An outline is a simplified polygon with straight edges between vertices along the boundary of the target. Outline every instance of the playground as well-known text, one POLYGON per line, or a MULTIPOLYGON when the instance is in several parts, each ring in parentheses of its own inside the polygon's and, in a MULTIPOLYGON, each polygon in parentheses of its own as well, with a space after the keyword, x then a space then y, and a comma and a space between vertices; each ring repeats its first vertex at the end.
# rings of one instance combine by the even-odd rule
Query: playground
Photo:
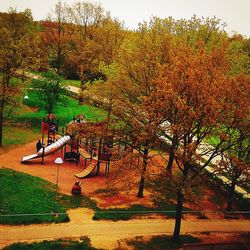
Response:
MULTIPOLYGON (((148 206, 153 206, 152 199, 155 195, 153 191, 148 189, 145 190, 143 199, 136 197, 137 191, 137 186, 131 190, 129 194, 121 190, 110 195, 107 195, 108 191, 110 188, 109 181, 111 181, 113 168, 111 162, 109 179, 105 174, 106 163, 101 163, 98 175, 96 177, 96 168, 85 178, 78 179, 75 174, 83 172, 89 165, 89 159, 87 162, 87 166, 85 166, 85 161, 83 157, 80 157, 78 164, 74 161, 65 160, 59 167, 58 178, 58 191, 63 194, 71 195, 71 188, 76 181, 81 181, 82 185, 82 195, 86 195, 92 199, 96 200, 100 208, 104 208, 120 207, 118 208, 128 207, 132 205, 137 204, 148 206), (107 190, 106 194, 103 190, 107 190)), ((21 163, 21 159, 28 154, 36 152, 36 141, 34 141, 23 145, 19 145, 11 148, 7 151, 0 154, 1 167, 9 168, 21 172, 36 176, 55 184, 57 180, 57 171, 58 165, 54 162, 56 158, 60 157, 60 158, 64 159, 64 150, 59 150, 45 157, 42 165, 42 157, 28 161, 24 164, 21 163)), ((214 195, 214 192, 210 190, 206 190, 206 196, 203 197, 202 206, 209 210, 218 209, 218 206, 212 202, 210 198, 214 195)), ((149 164, 148 171, 154 172, 157 166, 149 164)), ((161 161, 160 156, 157 161, 161 161)), ((69 145, 67 149, 71 149, 69 145)), ((193 204, 188 205, 193 207, 193 204)))
POLYGON ((1 167, 9 168, 21 172, 36 176, 55 184, 58 183, 58 191, 63 194, 71 195, 71 188, 76 181, 81 181, 82 185, 82 194, 90 197, 97 201, 100 208, 117 207, 123 207, 138 203, 151 206, 150 195, 145 195, 145 199, 140 199, 136 197, 136 189, 131 191, 129 195, 122 193, 117 193, 113 196, 108 197, 99 190, 106 190, 109 179, 107 177, 107 161, 100 161, 99 164, 98 176, 97 173, 98 153, 91 159, 92 156, 85 150, 83 148, 79 149, 71 144, 69 136, 66 136, 68 140, 63 140, 59 147, 55 148, 53 146, 62 140, 63 136, 52 134, 54 135, 49 134, 47 130, 43 140, 47 145, 47 141, 51 140, 51 143, 46 146, 45 149, 44 157, 42 157, 42 153, 43 149, 40 149, 41 154, 35 153, 37 140, 23 145, 18 145, 9 149, 9 150, 0 154, 1 167), (63 163, 58 166, 55 162, 56 158, 63 158, 63 163), (78 158, 73 158, 77 155, 76 151, 82 155, 78 158), (83 173, 87 170, 86 178, 82 178, 83 173), (64 157, 68 155, 68 159, 64 157), (80 174, 80 178, 76 177, 80 174))
MULTIPOLYGON (((93 129, 88 130, 84 129, 82 138, 76 136, 74 132, 83 122, 73 120, 70 126, 61 133, 57 133, 55 129, 51 134, 50 126, 46 128, 45 124, 42 123, 42 148, 36 148, 37 140, 25 144, 10 148, 0 154, 1 167, 8 168, 47 180, 53 184, 58 184, 58 192, 62 194, 71 195, 72 186, 79 180, 82 184, 82 191, 81 195, 88 197, 95 201, 98 207, 102 209, 118 208, 123 209, 136 205, 154 208, 154 199, 156 194, 152 188, 145 187, 143 199, 137 197, 138 184, 131 189, 129 194, 123 190, 110 185, 116 175, 114 172, 119 170, 116 163, 120 160, 118 156, 130 149, 114 142, 112 146, 98 137, 98 127, 103 131, 102 123, 95 123, 94 138, 90 139, 93 129), (64 159, 62 164, 56 164, 55 161, 58 158, 64 159)), ((104 221, 98 222, 93 221, 93 217, 94 211, 84 208, 79 208, 75 210, 68 210, 70 231, 81 224, 88 229, 90 224, 95 226, 102 222, 104 226, 111 222, 104 221)), ((121 222, 125 230, 134 231, 127 226, 138 223, 141 226, 146 221, 145 228, 153 228, 152 224, 159 220, 160 226, 157 223, 157 229, 164 225, 164 234, 165 228, 164 221, 168 227, 170 222, 169 232, 171 232, 173 220, 164 220, 161 214, 156 214, 140 215, 136 214, 126 225, 121 222)), ((216 210, 220 209, 216 203, 211 197, 219 194, 205 186, 204 194, 199 202, 199 208, 203 210, 216 210)), ((105 246, 107 249, 116 248, 119 237, 112 236, 105 242, 103 237, 97 237, 89 234, 92 243, 98 247, 105 246)), ((149 160, 147 169, 148 173, 156 173, 158 165, 164 164, 164 159, 159 155, 154 157, 153 161, 149 160)), ((191 214, 183 214, 184 224, 188 224, 187 228, 191 228, 199 221, 197 217, 191 214)), ((42 225, 45 234, 52 235, 49 230, 53 230, 54 224, 42 225)), ((187 200, 184 205, 187 209, 198 210, 198 206, 187 200)), ((209 214, 208 219, 221 219, 223 215, 213 214, 209 214)), ((30 228, 35 232, 40 230, 39 225, 31 225, 30 228)), ((226 201, 221 194, 219 198, 224 206, 226 201)), ((60 235, 53 235, 54 238, 60 238, 64 232, 60 230, 60 235)), ((28 242, 32 241, 32 237, 38 237, 31 232, 31 238, 26 241, 28 242)), ((56 227, 69 228, 62 224, 58 224, 56 227)), ((22 230, 17 226, 10 229, 17 230, 22 230)), ((7 226, 2 226, 0 230, 6 230, 7 226)), ((205 223, 210 223, 210 220, 205 220, 205 223)), ((3 246, 8 243, 2 241, 3 246)), ((137 176, 137 181, 139 184, 139 176, 137 176)), ((127 172, 127 176, 133 175, 127 172)), ((64 234, 69 235, 68 231, 64 234)), ((238 220, 238 224, 242 223, 238 220)))

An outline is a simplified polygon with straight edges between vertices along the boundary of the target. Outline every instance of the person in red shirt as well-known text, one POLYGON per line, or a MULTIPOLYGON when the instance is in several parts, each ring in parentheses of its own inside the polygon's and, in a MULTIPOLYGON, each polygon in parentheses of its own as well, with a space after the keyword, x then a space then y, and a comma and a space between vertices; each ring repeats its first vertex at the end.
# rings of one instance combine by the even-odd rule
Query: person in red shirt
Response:
POLYGON ((72 188, 71 193, 74 195, 81 195, 81 183, 82 182, 79 181, 75 182, 75 183, 72 188))

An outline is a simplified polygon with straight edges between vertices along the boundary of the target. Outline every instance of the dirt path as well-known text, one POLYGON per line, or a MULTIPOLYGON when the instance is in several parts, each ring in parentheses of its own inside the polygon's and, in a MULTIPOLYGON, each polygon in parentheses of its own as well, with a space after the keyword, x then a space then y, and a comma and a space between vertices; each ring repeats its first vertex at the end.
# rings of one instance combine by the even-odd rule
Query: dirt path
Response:
MULTIPOLYGON (((118 246, 117 244, 117 240, 137 236, 148 236, 166 234, 170 234, 173 232, 174 224, 174 220, 146 219, 148 220, 134 220, 113 222, 107 221, 94 221, 91 219, 93 215, 93 211, 82 208, 69 211, 70 223, 36 225, 18 226, 0 226, 0 247, 3 247, 14 242, 23 241, 35 241, 68 238, 73 238, 78 239, 82 236, 88 236, 91 240, 92 245, 99 248, 112 249, 118 246)), ((183 220, 182 225, 182 234, 186 233, 207 232, 250 232, 250 224, 248 220, 195 220, 191 221, 183 220)))

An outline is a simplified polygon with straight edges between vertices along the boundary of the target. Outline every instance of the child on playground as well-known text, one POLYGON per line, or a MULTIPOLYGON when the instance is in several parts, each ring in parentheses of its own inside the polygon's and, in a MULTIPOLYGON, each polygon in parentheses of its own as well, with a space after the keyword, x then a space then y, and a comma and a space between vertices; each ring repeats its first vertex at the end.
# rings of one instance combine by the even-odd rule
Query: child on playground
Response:
POLYGON ((36 143, 36 147, 37 153, 42 147, 42 145, 41 140, 38 140, 37 145, 36 143))
POLYGON ((71 193, 74 195, 81 195, 81 184, 82 184, 80 181, 76 181, 72 188, 71 193))

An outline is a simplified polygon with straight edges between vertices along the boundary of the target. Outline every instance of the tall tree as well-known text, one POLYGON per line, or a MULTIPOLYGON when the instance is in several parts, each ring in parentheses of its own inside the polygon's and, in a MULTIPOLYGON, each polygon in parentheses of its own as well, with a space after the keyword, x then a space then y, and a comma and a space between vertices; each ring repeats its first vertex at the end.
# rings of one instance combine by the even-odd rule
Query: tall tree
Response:
MULTIPOLYGON (((196 177, 200 175, 204 169, 208 166, 212 159, 233 146, 226 141, 226 134, 230 135, 232 132, 231 127, 226 130, 222 130, 221 126, 236 111, 231 108, 230 104, 234 95, 242 96, 243 92, 238 93, 234 92, 228 93, 225 89, 232 89, 233 85, 237 85, 246 84, 240 76, 230 76, 230 66, 227 51, 227 44, 218 48, 206 49, 205 42, 200 42, 194 47, 180 41, 174 45, 169 63, 162 66, 160 74, 156 82, 156 91, 152 96, 151 102, 158 102, 154 107, 159 107, 152 112, 162 113, 165 118, 170 133, 178 137, 178 145, 175 150, 175 161, 178 167, 178 171, 181 177, 176 192, 177 197, 175 230, 173 236, 175 240, 179 239, 181 220, 181 216, 185 192, 185 189, 192 184, 196 177), (220 142, 212 147, 203 143, 205 138, 209 138, 216 133, 220 136, 220 142), (203 157, 206 161, 200 161, 203 157), (196 162, 200 162, 198 167, 196 162), (169 121, 174 121, 171 123, 167 123, 169 121)), ((246 106, 242 105, 239 109, 241 110, 241 115, 245 116, 246 106)))
POLYGON ((74 33, 74 40, 72 45, 72 49, 69 55, 69 59, 76 68, 83 88, 84 88, 84 84, 88 81, 88 74, 98 71, 98 68, 100 59, 101 49, 100 44, 98 38, 99 32, 99 28, 104 20, 110 15, 105 11, 100 4, 95 4, 85 1, 87 2, 77 2, 70 7, 68 9, 75 30, 74 33))
POLYGON ((74 30, 70 23, 70 19, 68 9, 68 5, 64 4, 60 1, 58 1, 55 6, 55 10, 48 16, 47 20, 40 23, 41 27, 41 34, 40 32, 41 40, 41 47, 47 52, 49 64, 51 68, 55 70, 56 73, 61 74, 63 73, 63 69, 69 53, 71 47, 72 37, 74 30))
POLYGON ((26 10, 18 13, 15 9, 10 9, 9 13, 1 13, 0 18, 0 45, 1 43, 0 52, 0 146, 2 146, 2 137, 3 135, 2 130, 4 118, 4 112, 8 104, 9 105, 15 105, 17 98, 20 93, 20 89, 18 84, 14 84, 10 82, 10 79, 16 74, 18 70, 35 69, 38 63, 39 59, 37 43, 36 30, 34 29, 32 17, 30 10, 26 10))
POLYGON ((148 97, 154 89, 154 85, 153 82, 158 73, 158 64, 168 61, 168 46, 170 42, 170 37, 165 33, 160 32, 155 26, 145 23, 141 24, 136 33, 128 34, 120 48, 116 61, 117 67, 117 78, 112 80, 117 92, 115 97, 113 100, 113 106, 112 113, 125 124, 126 129, 124 132, 130 140, 133 147, 139 151, 143 159, 139 187, 137 197, 143 197, 144 186, 147 168, 148 159, 150 158, 150 151, 152 147, 156 146, 159 139, 157 135, 160 121, 159 120, 155 113, 152 113, 149 106, 145 105, 144 99, 148 97))

